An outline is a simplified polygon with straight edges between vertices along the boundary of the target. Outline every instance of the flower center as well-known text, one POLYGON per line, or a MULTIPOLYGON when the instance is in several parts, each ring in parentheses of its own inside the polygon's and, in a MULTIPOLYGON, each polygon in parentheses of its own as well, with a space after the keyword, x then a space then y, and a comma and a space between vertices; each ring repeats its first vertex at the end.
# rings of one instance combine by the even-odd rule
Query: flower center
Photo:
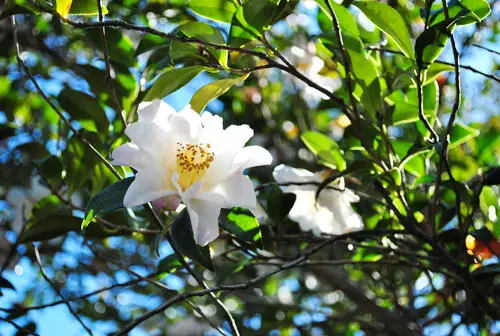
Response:
POLYGON ((182 189, 185 190, 202 177, 210 166, 214 159, 214 153, 210 151, 210 144, 183 144, 179 142, 177 143, 176 164, 180 176, 178 182, 182 189))

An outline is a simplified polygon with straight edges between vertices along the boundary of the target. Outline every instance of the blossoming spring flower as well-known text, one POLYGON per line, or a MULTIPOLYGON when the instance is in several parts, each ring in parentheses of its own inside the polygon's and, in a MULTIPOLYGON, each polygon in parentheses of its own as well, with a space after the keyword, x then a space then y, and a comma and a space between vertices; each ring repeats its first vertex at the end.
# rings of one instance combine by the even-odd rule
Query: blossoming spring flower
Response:
MULTIPOLYGON (((281 187, 284 192, 290 192, 296 194, 296 200, 289 214, 290 219, 298 222, 302 231, 312 231, 316 236, 322 233, 331 234, 342 234, 351 231, 359 230, 363 228, 363 223, 361 217, 352 208, 350 203, 359 201, 359 197, 351 190, 345 188, 343 178, 335 187, 342 190, 330 189, 324 189, 320 194, 316 203, 315 194, 317 189, 317 185, 290 185, 281 187)), ((318 173, 315 174, 307 170, 294 168, 284 165, 279 165, 274 169, 273 174, 274 179, 279 183, 321 183, 325 178, 318 173)))
MULTIPOLYGON (((298 45, 302 47, 293 46, 284 52, 284 56, 304 75, 312 81, 331 92, 333 92, 340 88, 341 84, 341 80, 338 76, 332 77, 319 74, 325 64, 323 60, 317 56, 314 43, 307 43, 299 40, 298 45)), ((321 99, 329 99, 326 95, 306 84, 295 76, 289 76, 297 88, 301 90, 302 98, 311 106, 317 105, 321 99)))
POLYGON ((135 179, 125 194, 124 205, 130 207, 152 202, 156 206, 175 210, 181 202, 185 205, 189 214, 195 241, 199 245, 203 246, 214 240, 219 235, 218 220, 221 209, 236 206, 255 210, 256 198, 252 182, 242 171, 247 168, 270 164, 272 160, 271 154, 264 148, 257 146, 244 146, 253 135, 253 130, 247 125, 236 126, 232 125, 223 130, 223 119, 206 111, 200 115, 187 106, 179 113, 159 99, 152 102, 142 103, 139 107, 139 120, 126 128, 125 133, 132 141, 115 149, 112 154, 112 164, 129 166, 137 171, 135 179))

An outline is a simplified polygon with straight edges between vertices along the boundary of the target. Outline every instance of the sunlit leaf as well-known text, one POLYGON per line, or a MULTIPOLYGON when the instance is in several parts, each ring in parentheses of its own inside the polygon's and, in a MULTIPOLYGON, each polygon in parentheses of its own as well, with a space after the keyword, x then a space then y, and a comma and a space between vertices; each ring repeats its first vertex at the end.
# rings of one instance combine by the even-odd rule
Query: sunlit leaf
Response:
POLYGON ((210 101, 217 98, 222 95, 229 90, 232 86, 241 82, 245 80, 249 76, 246 74, 241 77, 237 78, 231 78, 218 80, 208 84, 199 89, 193 96, 190 103, 193 110, 201 112, 210 101))

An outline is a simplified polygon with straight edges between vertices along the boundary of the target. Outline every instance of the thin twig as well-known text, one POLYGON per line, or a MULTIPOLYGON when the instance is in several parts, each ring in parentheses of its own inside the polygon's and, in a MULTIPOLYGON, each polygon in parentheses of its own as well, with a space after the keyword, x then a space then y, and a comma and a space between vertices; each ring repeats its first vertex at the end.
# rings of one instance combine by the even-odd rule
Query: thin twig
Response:
POLYGON ((489 48, 487 47, 476 44, 472 44, 472 46, 485 50, 491 53, 493 53, 500 56, 500 52, 489 48))
MULTIPOLYGON (((105 78, 108 88, 111 92, 112 99, 115 105, 115 109, 121 120, 123 125, 123 129, 125 129, 127 125, 118 96, 116 90, 111 74, 111 66, 110 62, 109 51, 106 36, 105 27, 100 27, 100 33, 103 45, 103 51, 106 68, 106 73, 105 78)), ((98 16, 99 22, 104 22, 101 0, 96 0, 98 11, 98 16)))
POLYGON ((354 97, 353 91, 353 87, 350 76, 352 66, 350 57, 344 45, 342 33, 338 18, 337 17, 335 12, 332 7, 330 0, 325 1, 330 13, 333 26, 339 44, 346 76, 345 77, 346 86, 348 91, 351 105, 355 116, 359 119, 359 115, 357 109, 356 101, 354 97))
POLYGON ((51 280, 45 272, 42 263, 38 249, 36 245, 32 244, 34 251, 35 255, 35 259, 39 267, 41 274, 43 277, 47 282, 54 290, 57 294, 64 302, 70 312, 78 321, 86 331, 89 335, 93 335, 92 331, 88 328, 78 315, 73 309, 70 304, 65 298, 61 291, 53 284, 51 280))
MULTIPOLYGON (((469 65, 461 65, 460 63, 459 68, 471 71, 472 72, 479 74, 487 78, 495 81, 500 82, 500 77, 498 77, 492 74, 488 74, 477 69, 469 65)), ((382 51, 394 54, 397 54, 404 55, 401 51, 372 46, 367 46, 369 47, 365 47, 365 49, 375 51, 382 51)), ((441 64, 454 66, 454 63, 439 60, 435 60, 434 63, 438 63, 441 64)))
POLYGON ((11 324, 14 327, 18 330, 29 335, 40 336, 37 333, 19 325, 13 321, 12 320, 1 317, 0 316, 0 321, 11 324))

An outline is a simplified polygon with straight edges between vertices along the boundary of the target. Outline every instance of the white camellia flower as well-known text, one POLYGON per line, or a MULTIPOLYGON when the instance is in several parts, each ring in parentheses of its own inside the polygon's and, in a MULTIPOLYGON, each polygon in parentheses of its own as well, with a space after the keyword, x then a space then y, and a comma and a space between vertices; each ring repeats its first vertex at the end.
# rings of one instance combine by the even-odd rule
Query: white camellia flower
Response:
POLYGON ((199 246, 204 246, 215 239, 219 235, 218 220, 221 208, 230 208, 234 206, 252 209, 256 208, 256 197, 252 182, 242 171, 247 168, 270 164, 272 160, 271 154, 264 148, 257 146, 244 146, 253 135, 253 130, 247 125, 236 126, 232 125, 224 130, 222 118, 207 112, 200 115, 188 106, 178 113, 161 99, 139 104, 139 121, 129 125, 124 132, 132 141, 117 148, 112 153, 112 164, 130 166, 138 172, 125 195, 123 204, 127 207, 137 206, 151 201, 157 206, 175 210, 181 202, 185 205, 189 214, 195 241, 199 246))
MULTIPOLYGON (((323 60, 316 56, 315 46, 313 42, 305 43, 299 41, 298 45, 303 45, 303 47, 293 46, 284 53, 285 58, 287 58, 290 63, 296 67, 298 71, 315 83, 331 92, 333 92, 340 88, 341 84, 340 76, 332 77, 321 75, 319 73, 325 65, 323 60)), ((329 99, 326 95, 319 91, 313 88, 294 76, 289 76, 297 88, 301 90, 301 94, 304 100, 311 106, 319 103, 320 99, 329 99)))
MULTIPOLYGON (((284 192, 288 192, 296 194, 296 200, 288 216, 293 220, 299 223, 301 230, 306 231, 311 231, 316 235, 323 233, 337 235, 352 231, 363 229, 363 223, 361 217, 352 208, 350 203, 359 201, 359 197, 351 190, 345 188, 343 179, 341 177, 339 182, 336 187, 343 190, 328 189, 324 189, 320 194, 316 204, 315 195, 318 185, 290 185, 281 187, 284 192)), ((279 183, 321 183, 325 178, 317 173, 315 174, 307 170, 294 168, 284 165, 279 165, 274 169, 273 174, 274 179, 279 183)))

